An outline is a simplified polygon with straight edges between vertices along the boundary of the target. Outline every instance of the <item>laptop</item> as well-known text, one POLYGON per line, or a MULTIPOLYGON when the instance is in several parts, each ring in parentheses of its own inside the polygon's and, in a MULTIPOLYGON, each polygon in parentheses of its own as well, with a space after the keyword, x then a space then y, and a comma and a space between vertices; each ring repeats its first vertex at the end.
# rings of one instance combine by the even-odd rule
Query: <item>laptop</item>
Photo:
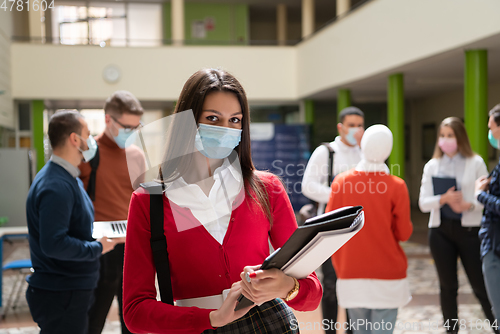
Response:
POLYGON ((119 221, 99 221, 93 223, 93 230, 92 237, 96 239, 102 238, 102 237, 106 236, 109 238, 114 238, 125 237, 126 235, 127 220, 123 220, 119 221))

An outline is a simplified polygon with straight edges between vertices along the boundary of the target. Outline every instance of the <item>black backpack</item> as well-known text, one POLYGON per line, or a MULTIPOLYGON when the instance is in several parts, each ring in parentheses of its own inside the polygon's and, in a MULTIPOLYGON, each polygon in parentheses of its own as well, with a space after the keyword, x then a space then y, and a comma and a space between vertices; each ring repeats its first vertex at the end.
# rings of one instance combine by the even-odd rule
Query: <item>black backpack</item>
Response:
MULTIPOLYGON (((299 211, 298 224, 303 225, 307 219, 311 218, 317 215, 317 211, 318 209, 319 203, 314 201, 310 201, 312 202, 301 207, 299 211)), ((329 152, 328 167, 328 185, 330 186, 334 178, 332 173, 332 169, 334 161, 334 156, 335 152, 329 143, 324 142, 320 145, 327 147, 329 152)))
POLYGON ((96 175, 97 169, 99 165, 100 159, 99 151, 99 147, 97 145, 96 153, 93 159, 89 161, 89 164, 91 168, 91 173, 89 179, 89 180, 86 191, 89 196, 93 202, 95 201, 96 179, 96 175))
POLYGON ((156 182, 141 183, 141 187, 148 191, 150 196, 150 218, 151 234, 150 243, 157 275, 158 282, 161 299, 162 302, 173 305, 173 296, 168 257, 166 236, 164 234, 164 218, 163 195, 164 185, 156 182))

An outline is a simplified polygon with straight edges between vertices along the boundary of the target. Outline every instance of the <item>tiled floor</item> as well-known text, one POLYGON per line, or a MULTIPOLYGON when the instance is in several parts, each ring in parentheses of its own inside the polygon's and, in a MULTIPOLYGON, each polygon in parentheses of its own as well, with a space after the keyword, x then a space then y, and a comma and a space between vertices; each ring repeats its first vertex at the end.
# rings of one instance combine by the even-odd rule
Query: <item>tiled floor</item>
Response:
MULTIPOLYGON (((394 334, 445 333, 442 323, 442 318, 439 303, 439 286, 433 262, 426 244, 426 236, 427 230, 426 226, 427 216, 414 211, 412 218, 415 226, 415 231, 410 242, 404 243, 403 246, 408 258, 408 275, 413 298, 409 304, 399 310, 394 334)), ((459 265, 459 315, 462 325, 460 333, 469 334, 492 333, 490 329, 485 329, 484 315, 476 299, 473 295, 462 267, 459 265)), ((5 320, 0 321, 0 334, 29 333, 38 333, 38 329, 31 319, 24 295, 20 295, 19 306, 14 312, 9 311, 5 320)), ((310 334, 323 333, 321 319, 321 309, 311 312, 296 312, 301 332, 310 334)), ((117 304, 113 304, 103 334, 117 334, 121 333, 117 312, 117 304)), ((7 255, 9 260, 28 256, 26 245, 17 247, 7 255)), ((14 276, 6 274, 4 278, 4 301, 13 283, 14 276)))

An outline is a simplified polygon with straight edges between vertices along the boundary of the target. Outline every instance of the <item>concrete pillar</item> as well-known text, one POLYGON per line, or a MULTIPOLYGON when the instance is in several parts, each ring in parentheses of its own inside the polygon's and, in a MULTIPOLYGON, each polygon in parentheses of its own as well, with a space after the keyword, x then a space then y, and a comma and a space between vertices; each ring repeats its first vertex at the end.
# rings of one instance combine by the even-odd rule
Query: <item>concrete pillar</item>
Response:
POLYGON ((312 34, 315 30, 315 18, 314 11, 315 9, 314 0, 302 0, 302 38, 306 38, 312 34))
POLYGON ((314 101, 312 100, 304 100, 305 119, 305 123, 308 124, 313 125, 314 121, 314 101))
POLYGON ((52 21, 52 10, 50 9, 44 12, 45 21, 44 19, 45 29, 45 36, 47 43, 51 44, 51 43, 55 42, 53 40, 52 21))
POLYGON ((351 5, 351 1, 349 0, 336 0, 336 16, 338 17, 343 15, 347 13, 350 9, 351 5))
POLYGON ((31 108, 32 112, 32 122, 33 130, 32 128, 33 138, 33 147, 36 152, 36 166, 38 171, 43 167, 45 163, 44 150, 44 145, 43 138, 44 140, 43 127, 43 112, 45 108, 43 100, 33 100, 31 108))
POLYGON ((405 135, 404 130, 405 126, 404 95, 404 79, 403 74, 399 73, 389 76, 388 81, 388 126, 392 132, 393 136, 393 148, 389 160, 389 167, 392 174, 404 179, 405 175, 405 135))
POLYGON ((44 37, 42 26, 42 24, 44 29, 46 24, 42 23, 42 10, 35 11, 31 9, 28 13, 29 27, 29 31, 30 39, 35 42, 38 43, 42 42, 42 38, 44 37))
POLYGON ((485 163, 488 163, 488 130, 487 126, 488 120, 488 111, 487 107, 488 93, 487 51, 488 50, 469 50, 465 52, 464 104, 465 108, 464 113, 465 126, 467 131, 471 146, 474 152, 478 154, 484 159, 485 163))
POLYGON ((172 33, 172 37, 173 45, 183 45, 185 37, 184 32, 184 24, 185 26, 184 19, 184 0, 171 0, 171 9, 172 33))
POLYGON ((287 9, 286 4, 278 4, 277 7, 277 37, 278 45, 286 45, 287 37, 287 9))

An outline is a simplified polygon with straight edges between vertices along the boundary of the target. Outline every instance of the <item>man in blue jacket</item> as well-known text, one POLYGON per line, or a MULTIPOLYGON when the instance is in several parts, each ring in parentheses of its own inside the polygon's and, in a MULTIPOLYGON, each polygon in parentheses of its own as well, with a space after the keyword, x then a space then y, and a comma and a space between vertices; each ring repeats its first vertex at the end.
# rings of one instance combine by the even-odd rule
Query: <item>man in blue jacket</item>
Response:
POLYGON ((37 174, 29 192, 26 205, 30 251, 34 272, 28 279, 29 286, 26 295, 32 317, 41 329, 41 333, 87 333, 87 314, 93 299, 93 290, 96 286, 99 272, 99 257, 114 248, 116 242, 105 238, 95 241, 92 237, 92 224, 94 217, 94 208, 78 176, 79 172, 77 167, 83 159, 91 159, 95 151, 95 146, 83 117, 76 111, 62 111, 53 115, 49 122, 48 133, 53 152, 51 159, 37 174))
MULTIPOLYGON (((482 177, 476 181, 476 192, 478 201, 484 205, 484 211, 479 234, 481 241, 481 255, 483 263, 483 271, 485 283, 489 298, 497 321, 500 319, 500 161, 490 175, 490 177, 482 177)), ((499 150, 500 132, 500 103, 490 111, 488 124, 489 130, 489 140, 492 146, 499 150)), ((497 322, 496 326, 500 325, 497 322)))

